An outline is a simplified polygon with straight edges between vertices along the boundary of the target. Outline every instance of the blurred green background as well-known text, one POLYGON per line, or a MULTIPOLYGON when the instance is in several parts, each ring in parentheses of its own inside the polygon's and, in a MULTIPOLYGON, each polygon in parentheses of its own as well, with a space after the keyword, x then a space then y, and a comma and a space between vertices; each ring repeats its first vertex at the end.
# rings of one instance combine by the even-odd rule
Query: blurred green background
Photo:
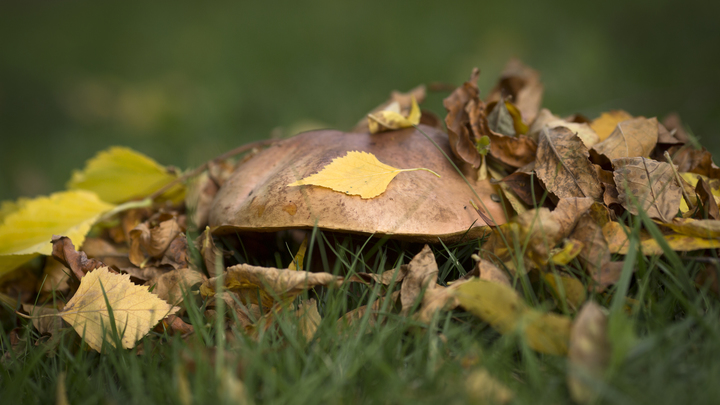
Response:
MULTIPOLYGON (((480 89, 486 95, 508 58, 517 56, 541 72, 546 88, 544 105, 557 114, 583 113, 591 118, 606 110, 621 108, 635 115, 660 116, 676 110, 709 150, 720 153, 716 120, 720 115, 720 38, 718 26, 720 2, 622 1, 586 2, 540 1, 396 2, 369 0, 358 2, 320 1, 245 2, 21 1, 0 3, 0 200, 61 191, 70 174, 96 152, 111 145, 128 145, 162 162, 186 169, 245 142, 268 137, 273 130, 286 133, 313 125, 347 129, 395 89, 406 90, 420 83, 439 82, 458 84, 467 78, 473 66, 481 67, 480 89)), ((444 94, 434 94, 423 106, 441 113, 444 94)))

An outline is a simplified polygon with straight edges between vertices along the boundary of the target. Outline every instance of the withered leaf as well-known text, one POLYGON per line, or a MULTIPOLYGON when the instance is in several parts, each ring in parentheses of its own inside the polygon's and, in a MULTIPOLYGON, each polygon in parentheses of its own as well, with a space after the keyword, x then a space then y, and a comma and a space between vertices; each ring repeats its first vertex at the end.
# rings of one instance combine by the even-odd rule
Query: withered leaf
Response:
POLYGON ((502 98, 510 98, 520 111, 525 122, 533 122, 539 110, 542 101, 542 97, 544 89, 540 81, 538 72, 522 63, 519 59, 513 58, 506 65, 501 75, 499 82, 491 91, 486 102, 498 101, 502 98))
POLYGON ((183 301, 183 293, 189 294, 191 288, 203 282, 206 278, 203 274, 197 271, 186 268, 169 271, 162 275, 156 280, 147 283, 150 285, 156 285, 152 292, 160 298, 176 306, 183 301))
POLYGON ((612 161, 614 169, 614 179, 618 189, 620 201, 625 209, 636 215, 639 213, 638 208, 627 193, 630 193, 640 206, 650 217, 660 219, 665 222, 670 222, 677 213, 679 208, 682 195, 681 189, 675 179, 672 168, 669 163, 659 162, 642 157, 620 158, 612 161))
POLYGON ((642 117, 632 119, 620 122, 610 136, 603 141, 593 146, 591 150, 600 155, 604 156, 611 161, 615 159, 629 157, 648 157, 655 147, 658 139, 658 124, 656 118, 647 119, 642 117))
POLYGON ((590 126, 598 136, 599 141, 603 141, 609 137, 615 130, 618 124, 634 118, 631 115, 624 111, 620 110, 613 110, 613 111, 602 113, 601 116, 592 121, 590 126))
POLYGON ((471 373, 467 378, 465 384, 465 389, 468 394, 476 403, 483 404, 489 403, 494 404, 506 404, 513 400, 515 396, 513 392, 509 389, 501 382, 495 378, 484 368, 479 368, 471 373))
POLYGON ((617 280, 608 280, 603 277, 603 268, 611 261, 610 249, 604 237, 603 232, 601 227, 589 212, 582 215, 570 237, 583 243, 583 247, 578 257, 583 266, 596 283, 598 291, 602 291, 607 286, 612 284, 617 280))
MULTIPOLYGON (((545 191, 536 176, 531 172, 526 172, 519 169, 518 170, 502 179, 502 182, 508 186, 525 204, 531 207, 535 207, 539 206, 545 194, 545 191)), ((549 204, 549 199, 545 198, 545 204, 549 204)))
POLYGON ((572 231, 580 218, 594 203, 592 198, 586 197, 584 198, 566 198, 560 199, 556 207, 551 214, 555 221, 560 225, 562 237, 567 237, 572 231))
POLYGON ((419 298, 424 290, 430 290, 436 287, 436 281, 438 273, 438 267, 434 256, 429 246, 425 245, 421 252, 416 255, 408 265, 407 274, 404 279, 401 286, 401 293, 402 313, 407 315, 419 298))
POLYGON ((490 155, 497 159, 501 162, 509 166, 519 168, 535 161, 537 147, 537 143, 532 139, 525 135, 513 137, 504 136, 492 133, 488 133, 490 140, 490 155))
POLYGON ((95 259, 88 259, 86 253, 76 251, 74 246, 70 238, 63 236, 60 237, 54 236, 52 240, 52 256, 61 263, 72 270, 78 280, 81 280, 84 276, 88 272, 98 268, 105 267, 104 263, 95 259))
POLYGON ((589 155, 588 150, 579 138, 571 131, 563 126, 554 128, 545 128, 540 132, 535 170, 538 176, 549 190, 559 198, 588 197, 597 200, 601 197, 603 191, 598 180, 596 171, 588 159, 589 155))
POLYGON ((608 323, 607 316, 599 305, 591 301, 584 304, 572 326, 568 353, 569 363, 567 379, 568 387, 572 397, 577 403, 590 403, 596 398, 598 393, 593 387, 592 381, 602 381, 610 360, 611 350, 610 342, 608 338, 608 323))
MULTIPOLYGON (((706 220, 705 224, 697 224, 684 221, 695 221, 697 220, 675 218, 672 223, 664 223, 661 225, 669 227, 671 226, 686 233, 687 234, 675 233, 664 234, 663 237, 670 248, 678 252, 708 249, 712 249, 720 247, 720 238, 716 237, 707 238, 708 235, 717 235, 717 226, 710 224, 720 222, 713 220, 706 220), (698 234, 704 236, 694 236, 698 234)), ((627 235, 628 230, 622 225, 615 222, 609 222, 601 228, 611 253, 627 254, 629 247, 629 243, 627 235)), ((651 236, 647 231, 641 231, 640 236, 640 250, 645 255, 660 255, 664 253, 662 248, 656 239, 651 236)))
MULTIPOLYGON (((405 93, 397 91, 392 91, 389 99, 369 112, 370 115, 387 109, 387 107, 394 103, 398 105, 401 113, 407 117, 410 113, 411 108, 412 110, 413 99, 415 99, 417 103, 422 103, 426 97, 426 86, 421 84, 405 93)), ((351 131, 355 133, 365 133, 370 132, 369 123, 367 118, 363 117, 351 131)))
MULTIPOLYGON (((489 129, 497 134, 512 137, 519 135, 515 128, 515 118, 509 110, 505 101, 501 100, 488 106, 490 112, 487 117, 489 129)), ((517 113, 519 115, 519 111, 515 110, 517 113)), ((518 115, 517 119, 521 119, 518 115)))
POLYGON ((720 179, 720 169, 713 162, 711 153, 704 148, 700 149, 696 149, 686 146, 673 154, 672 159, 674 164, 678 166, 677 170, 680 172, 688 172, 702 175, 714 179, 720 179))
POLYGON ((702 203, 702 209, 699 214, 704 218, 714 219, 716 220, 720 219, 720 210, 718 209, 718 205, 712 192, 710 185, 704 179, 700 179, 695 190, 697 195, 702 203))
POLYGON ((476 67, 472 72, 469 80, 455 90, 451 95, 444 99, 443 104, 448 113, 445 119, 451 150, 459 158, 477 168, 481 165, 481 157, 475 145, 480 136, 485 134, 485 131, 478 132, 480 123, 483 119, 485 106, 479 99, 479 90, 476 83, 480 72, 476 67), (476 124, 474 129, 471 120, 476 124))
MULTIPOLYGON (((156 226, 151 227, 147 222, 142 223, 135 227, 130 233, 130 237, 131 245, 129 257, 131 262, 137 266, 142 267, 147 263, 147 259, 151 258, 156 259, 161 259, 169 249, 176 238, 184 239, 183 230, 175 218, 172 218, 161 222, 156 226)), ((172 253, 178 249, 174 249, 167 253, 172 253)))
POLYGON ((482 251, 484 258, 488 259, 496 257, 502 261, 509 270, 518 271, 517 266, 522 264, 535 268, 545 266, 550 258, 550 252, 562 238, 562 228, 546 207, 530 210, 513 218, 511 222, 498 226, 482 247, 482 251), (515 263, 520 252, 524 253, 523 263, 515 263))
POLYGON ((37 306, 30 304, 22 304, 22 309, 31 316, 33 325, 40 334, 53 334, 63 328, 63 320, 58 315, 60 311, 56 308, 41 306, 37 306))

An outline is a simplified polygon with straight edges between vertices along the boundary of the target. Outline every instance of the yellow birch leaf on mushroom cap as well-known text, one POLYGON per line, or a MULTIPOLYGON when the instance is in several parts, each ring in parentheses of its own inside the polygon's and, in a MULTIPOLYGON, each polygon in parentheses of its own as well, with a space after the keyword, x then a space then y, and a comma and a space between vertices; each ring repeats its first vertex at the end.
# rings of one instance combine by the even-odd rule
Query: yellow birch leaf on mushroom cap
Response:
POLYGON ((148 291, 148 287, 136 285, 131 282, 129 274, 111 274, 105 266, 87 273, 81 280, 80 286, 73 297, 59 314, 67 322, 74 328, 79 335, 84 337, 89 346, 97 351, 101 350, 104 338, 107 343, 115 345, 112 336, 112 328, 107 303, 109 303, 113 313, 116 330, 121 334, 122 346, 131 349, 139 339, 143 337, 163 318, 178 311, 179 307, 174 307, 148 291))
POLYGON ((410 111, 407 117, 401 113, 400 104, 396 101, 390 104, 384 109, 374 113, 368 114, 368 126, 371 134, 386 131, 412 127, 419 124, 421 115, 420 109, 414 96, 412 96, 412 102, 410 111))
POLYGON ((364 152, 350 151, 345 157, 336 158, 319 172, 290 184, 287 186, 314 185, 324 187, 350 195, 358 195, 364 199, 377 197, 385 191, 390 183, 400 172, 422 170, 428 171, 440 177, 437 173, 425 168, 403 169, 394 168, 379 161, 373 154, 364 152))
MULTIPOLYGON (((81 171, 75 171, 67 185, 68 189, 81 189, 95 192, 102 200, 112 203, 120 203, 135 199, 141 199, 146 197, 177 178, 177 174, 148 157, 131 149, 124 147, 112 147, 104 151, 102 151, 86 162, 85 168, 81 171)), ((178 203, 184 199, 185 191, 185 185, 178 184, 163 194, 163 198, 178 203)))
POLYGON ((101 215, 111 210, 115 206, 100 200, 96 194, 81 190, 75 190, 56 193, 49 196, 22 201, 17 210, 9 214, 0 225, 0 276, 14 269, 25 262, 40 254, 45 255, 50 255, 52 251, 51 239, 53 235, 60 235, 69 237, 80 247, 92 225, 98 220, 101 215))

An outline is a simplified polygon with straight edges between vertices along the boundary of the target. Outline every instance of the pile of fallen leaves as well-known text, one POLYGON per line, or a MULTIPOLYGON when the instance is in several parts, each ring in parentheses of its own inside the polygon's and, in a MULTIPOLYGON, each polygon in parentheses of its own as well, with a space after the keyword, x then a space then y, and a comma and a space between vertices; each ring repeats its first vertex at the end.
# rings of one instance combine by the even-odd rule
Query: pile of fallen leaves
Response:
MULTIPOLYGON (((407 93, 397 93, 362 120, 350 135, 339 132, 305 133, 298 140, 325 137, 311 159, 322 168, 305 176, 291 166, 286 177, 278 175, 279 166, 309 156, 292 140, 262 142, 240 148, 184 174, 126 148, 114 147, 98 154, 68 181, 68 190, 50 196, 1 203, 0 215, 0 298, 6 308, 28 317, 49 346, 57 332, 71 326, 90 348, 101 352, 104 344, 132 348, 153 328, 186 337, 195 332, 186 315, 186 299, 203 302, 207 319, 215 319, 220 305, 228 315, 227 327, 252 336, 276 326, 274 320, 281 312, 296 315, 306 339, 311 341, 322 318, 314 299, 298 299, 302 292, 318 287, 332 289, 346 283, 389 286, 376 302, 350 311, 339 320, 347 326, 367 315, 375 323, 381 308, 429 325, 438 312, 462 308, 503 334, 518 334, 531 349, 552 355, 569 356, 572 367, 568 383, 575 400, 588 401, 593 394, 573 372, 601 377, 608 365, 607 312, 587 294, 613 294, 609 287, 635 270, 629 256, 671 254, 671 260, 681 260, 676 252, 696 251, 694 257, 711 256, 720 245, 720 171, 673 115, 663 119, 636 117, 624 111, 610 111, 592 120, 580 115, 560 118, 541 106, 543 88, 537 72, 513 60, 484 102, 476 85, 479 70, 445 99, 445 127, 433 113, 419 110, 426 91, 423 85, 407 93), (309 239, 305 238, 287 268, 258 267, 243 263, 229 265, 234 257, 218 240, 228 229, 264 232, 295 227, 286 221, 307 220, 302 227, 401 237, 406 240, 434 242, 481 237, 475 266, 446 285, 438 284, 438 264, 428 244, 407 264, 380 273, 335 274, 303 271, 309 239), (382 150, 413 166, 398 168, 353 144, 343 149, 350 136, 365 133, 367 148, 384 141, 382 150), (533 289, 547 291, 553 299, 550 311, 529 305, 520 294, 520 280, 527 280, 533 289), (329 210, 306 208, 310 203, 353 207, 354 216, 342 213, 327 223, 329 210), (380 210, 405 220, 391 228, 380 210), (448 222, 455 217, 461 229, 432 229, 448 222), (231 205, 242 187, 247 204, 231 205), (428 204, 427 212, 446 213, 446 218, 427 215, 420 204, 428 204), (406 203, 397 197, 421 190, 406 203), (446 172, 439 169, 432 159, 449 164, 446 172), (411 148, 426 140, 421 153, 411 148), (236 162, 231 155, 250 152, 236 162), (229 224, 216 218, 240 218, 229 224), (273 180, 272 186, 254 185, 273 180)), ((10 344, 1 361, 8 363, 27 341, 18 327, 10 332, 10 344)), ((493 385, 497 401, 507 401, 512 395, 487 374, 475 375, 479 385, 493 385)), ((714 260, 697 278, 698 288, 709 285, 718 292, 714 260)))

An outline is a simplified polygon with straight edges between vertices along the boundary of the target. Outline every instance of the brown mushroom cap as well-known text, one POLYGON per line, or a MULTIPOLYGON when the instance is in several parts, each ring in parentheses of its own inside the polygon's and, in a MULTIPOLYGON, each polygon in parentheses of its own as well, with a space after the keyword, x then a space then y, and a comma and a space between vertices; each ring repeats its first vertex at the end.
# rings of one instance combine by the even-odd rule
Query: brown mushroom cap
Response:
MULTIPOLYGON (((470 204, 471 199, 478 203, 473 192, 442 154, 423 134, 412 128, 376 134, 354 133, 326 130, 306 132, 282 141, 259 153, 238 167, 219 192, 212 205, 209 222, 214 234, 242 231, 259 232, 301 228, 308 229, 317 224, 320 229, 363 234, 388 235, 398 239, 432 242, 457 240, 464 236, 477 237, 487 231, 486 224, 470 204), (428 168, 440 174, 441 179, 425 171, 402 172, 398 175, 380 196, 370 199, 348 195, 318 186, 287 186, 297 180, 318 172, 336 158, 345 156, 349 151, 362 151, 374 154, 381 162, 397 168, 428 168)), ((490 195, 496 192, 488 181, 476 182, 476 175, 470 166, 455 159, 455 163, 464 173, 475 189, 491 218, 499 224, 506 222, 501 204, 492 201, 490 195)), ((452 158, 447 134, 423 125, 422 129, 452 158)))

